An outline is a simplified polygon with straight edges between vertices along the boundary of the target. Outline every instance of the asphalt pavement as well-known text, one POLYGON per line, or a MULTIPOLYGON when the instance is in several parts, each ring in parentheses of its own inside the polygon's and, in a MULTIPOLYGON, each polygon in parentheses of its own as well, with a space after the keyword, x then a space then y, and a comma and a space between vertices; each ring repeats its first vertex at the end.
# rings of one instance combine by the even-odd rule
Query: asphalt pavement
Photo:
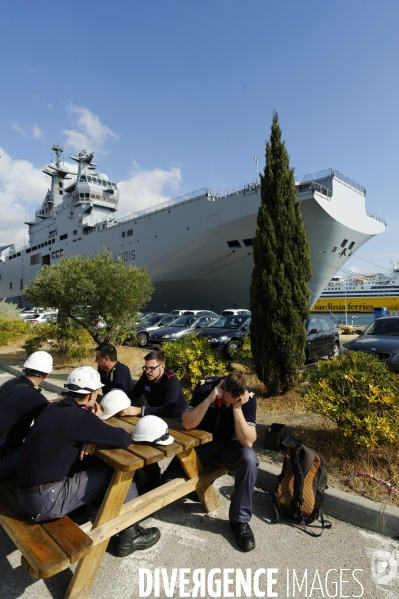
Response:
MULTIPOLYGON (((367 599, 399 599, 399 543, 396 539, 367 530, 371 527, 376 530, 372 520, 378 512, 380 521, 384 521, 379 504, 375 504, 375 514, 368 503, 364 508, 361 501, 355 506, 356 520, 360 525, 364 520, 364 529, 330 516, 335 510, 343 517, 350 516, 349 503, 335 496, 335 490, 326 502, 326 514, 332 522, 332 528, 325 530, 321 537, 315 538, 305 534, 302 529, 283 523, 273 525, 270 495, 264 488, 257 487, 254 494, 253 518, 251 524, 256 540, 256 550, 244 554, 238 549, 228 520, 229 498, 233 492, 233 476, 226 475, 213 483, 221 499, 221 507, 213 514, 205 514, 201 504, 185 499, 181 499, 162 509, 144 522, 144 526, 158 526, 161 532, 161 540, 152 548, 121 559, 113 555, 111 541, 89 598, 94 599, 135 599, 139 597, 264 597, 363 597, 367 599)), ((36 580, 30 577, 20 565, 20 554, 5 532, 0 527, 0 584, 1 596, 7 599, 25 598, 34 599, 61 599, 64 595, 75 568, 70 568, 47 580, 36 580)), ((268 466, 261 465, 260 485, 267 488, 267 480, 274 475, 268 466)), ((398 532, 395 508, 390 508, 392 533, 398 532)), ((51 399, 58 395, 56 389, 44 392, 51 399)), ((10 378, 10 374, 0 373, 0 384, 10 378)))

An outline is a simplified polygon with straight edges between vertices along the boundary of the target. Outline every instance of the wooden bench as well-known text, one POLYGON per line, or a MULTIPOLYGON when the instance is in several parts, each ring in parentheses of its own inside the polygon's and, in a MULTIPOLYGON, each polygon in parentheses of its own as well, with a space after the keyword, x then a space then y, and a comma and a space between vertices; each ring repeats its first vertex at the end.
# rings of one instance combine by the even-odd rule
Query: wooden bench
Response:
MULTIPOLYGON (((212 434, 199 430, 185 431, 181 425, 172 421, 168 423, 175 440, 172 444, 164 446, 141 443, 133 443, 126 449, 97 448, 96 455, 115 470, 95 521, 78 526, 67 516, 51 522, 34 523, 20 508, 17 500, 16 481, 12 479, 0 481, 0 523, 22 554, 21 565, 35 578, 47 578, 67 568, 72 564, 78 562, 72 579, 65 595, 65 599, 84 599, 90 592, 110 538, 127 527, 154 513, 163 507, 195 491, 207 512, 214 511, 221 504, 211 483, 228 471, 224 464, 211 464, 204 468, 199 460, 194 448, 212 440, 212 434), (177 457, 187 477, 178 478, 126 503, 124 501, 136 471, 145 466, 173 456, 177 457)), ((138 420, 136 417, 114 417, 104 422, 112 426, 122 427, 131 435, 138 420)))
POLYGON ((92 539, 77 525, 67 516, 50 522, 36 523, 22 511, 18 503, 16 483, 16 479, 7 479, 0 482, 0 523, 21 553, 21 565, 35 578, 48 578, 74 564, 91 551, 93 544, 92 539))

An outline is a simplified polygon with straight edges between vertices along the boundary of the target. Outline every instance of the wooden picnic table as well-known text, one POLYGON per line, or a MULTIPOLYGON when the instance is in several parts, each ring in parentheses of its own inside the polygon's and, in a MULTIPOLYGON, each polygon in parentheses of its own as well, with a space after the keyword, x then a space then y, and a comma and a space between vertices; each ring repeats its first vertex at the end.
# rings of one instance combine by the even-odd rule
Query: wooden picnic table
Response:
MULTIPOLYGON (((195 491, 207 512, 214 511, 221 504, 212 486, 213 481, 227 472, 226 466, 219 464, 212 465, 204 469, 198 458, 194 448, 212 440, 210 433, 196 429, 185 431, 181 425, 171 420, 165 420, 175 441, 168 446, 134 442, 126 449, 97 448, 96 455, 115 470, 96 518, 92 526, 88 523, 80 527, 92 540, 93 545, 91 551, 80 559, 64 599, 83 599, 89 594, 111 537, 129 526, 142 520, 168 504, 195 491), (164 458, 176 456, 183 468, 188 479, 179 478, 164 484, 157 488, 124 504, 129 487, 137 470, 146 465, 161 462, 164 458)), ((113 426, 122 427, 131 435, 139 418, 135 417, 113 417, 103 422, 113 426)))

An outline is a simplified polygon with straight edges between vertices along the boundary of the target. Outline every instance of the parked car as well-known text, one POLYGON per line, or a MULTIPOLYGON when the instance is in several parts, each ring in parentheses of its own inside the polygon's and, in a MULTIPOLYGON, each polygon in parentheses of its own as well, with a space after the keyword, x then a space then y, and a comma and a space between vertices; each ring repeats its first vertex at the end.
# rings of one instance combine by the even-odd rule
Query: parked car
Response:
POLYGON ((141 347, 145 347, 148 343, 149 333, 153 331, 157 331, 161 328, 170 325, 177 318, 171 315, 165 314, 158 314, 160 315, 153 316, 147 319, 143 322, 135 326, 137 337, 138 345, 141 347))
POLYGON ((240 315, 235 316, 222 316, 201 330, 197 335, 204 337, 209 340, 211 347, 223 351, 231 359, 242 338, 249 333, 249 327, 251 320, 251 316, 240 315))
POLYGON ((37 315, 33 318, 31 319, 25 319, 25 322, 29 322, 33 325, 42 324, 48 324, 55 323, 57 320, 57 314, 55 313, 45 313, 37 315))
POLYGON ((343 348, 349 351, 362 351, 374 354, 386 364, 391 370, 399 371, 399 317, 390 316, 388 317, 379 318, 373 322, 363 331, 356 331, 360 336, 344 344, 343 348))
POLYGON ((201 316, 212 316, 217 318, 219 316, 215 312, 207 310, 186 310, 183 315, 194 315, 198 317, 201 316))
POLYGON ((232 309, 226 309, 222 311, 220 315, 222 316, 241 315, 251 316, 251 311, 250 311, 246 309, 238 309, 234 308, 232 309))
POLYGON ((339 334, 337 325, 328 318, 323 316, 311 316, 306 322, 306 361, 315 360, 319 358, 332 355, 333 356, 338 356, 340 352, 340 347, 339 334))
POLYGON ((212 316, 201 316, 198 318, 193 315, 188 315, 177 318, 171 325, 156 331, 152 331, 149 335, 148 344, 156 347, 162 345, 163 342, 168 341, 174 341, 184 336, 194 332, 197 328, 199 329, 213 322, 216 318, 212 316))
POLYGON ((149 318, 153 316, 155 316, 159 314, 158 312, 146 312, 144 313, 140 313, 141 319, 141 321, 145 321, 149 318))
POLYGON ((184 315, 187 311, 187 309, 183 310, 185 309, 178 310, 180 309, 175 309, 171 311, 170 314, 176 316, 174 317, 178 317, 184 315))

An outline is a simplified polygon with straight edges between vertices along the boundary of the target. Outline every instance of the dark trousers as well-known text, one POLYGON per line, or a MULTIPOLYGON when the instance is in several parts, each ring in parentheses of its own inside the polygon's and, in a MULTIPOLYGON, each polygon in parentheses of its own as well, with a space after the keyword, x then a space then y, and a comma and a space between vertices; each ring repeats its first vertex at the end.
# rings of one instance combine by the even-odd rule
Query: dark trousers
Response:
MULTIPOLYGON (((231 503, 229 513, 229 517, 232 522, 241 523, 250 522, 252 515, 252 498, 256 481, 259 462, 253 448, 245 448, 237 441, 219 442, 213 441, 202 446, 194 448, 203 466, 216 458, 228 465, 235 471, 235 488, 231 498, 231 503)), ((162 483, 181 477, 185 478, 186 476, 176 456, 163 474, 162 479, 162 483)))
MULTIPOLYGON (((62 517, 82 505, 102 500, 112 477, 114 469, 101 462, 91 468, 83 470, 65 478, 51 487, 42 491, 38 489, 36 493, 29 495, 18 493, 18 498, 21 508, 37 522, 56 519, 62 517)), ((138 496, 136 485, 133 481, 129 489, 125 502, 129 501, 138 496)))
POLYGON ((0 480, 13 476, 17 476, 19 459, 22 449, 22 445, 19 446, 8 451, 4 457, 0 458, 0 480))

